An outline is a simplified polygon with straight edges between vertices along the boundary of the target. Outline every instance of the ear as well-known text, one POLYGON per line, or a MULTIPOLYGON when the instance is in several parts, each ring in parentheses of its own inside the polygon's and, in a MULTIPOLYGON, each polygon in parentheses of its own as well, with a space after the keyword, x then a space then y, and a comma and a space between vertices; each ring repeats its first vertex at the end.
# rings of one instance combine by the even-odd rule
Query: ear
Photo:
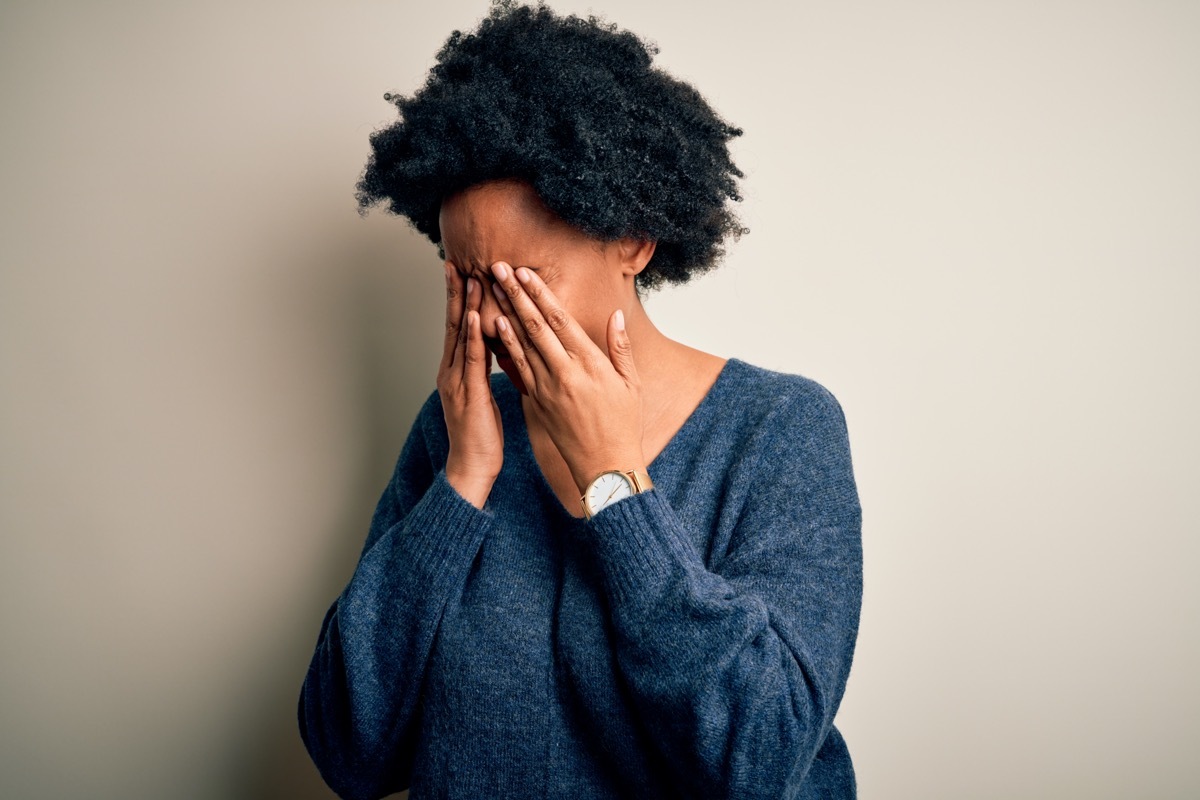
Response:
POLYGON ((616 253, 624 275, 631 277, 635 276, 641 272, 653 257, 656 247, 656 242, 626 237, 615 241, 616 253))

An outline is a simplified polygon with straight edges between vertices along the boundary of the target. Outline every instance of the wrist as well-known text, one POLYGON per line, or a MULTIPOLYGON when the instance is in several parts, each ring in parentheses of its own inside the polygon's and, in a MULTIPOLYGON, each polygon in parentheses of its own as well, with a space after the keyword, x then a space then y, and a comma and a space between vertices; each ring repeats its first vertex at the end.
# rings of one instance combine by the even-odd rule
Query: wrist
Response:
POLYGON ((495 478, 483 478, 460 473, 454 470, 447 469, 446 474, 447 481, 452 488, 469 503, 482 510, 490 494, 495 478))

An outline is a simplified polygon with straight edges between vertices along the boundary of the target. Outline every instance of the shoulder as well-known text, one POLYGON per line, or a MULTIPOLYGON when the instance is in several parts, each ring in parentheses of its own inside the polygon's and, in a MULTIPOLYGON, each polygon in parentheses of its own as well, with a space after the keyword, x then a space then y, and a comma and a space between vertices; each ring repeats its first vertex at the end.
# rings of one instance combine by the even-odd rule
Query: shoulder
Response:
POLYGON ((684 431, 682 450, 696 467, 681 466, 695 481, 699 469, 721 477, 726 490, 736 494, 739 486, 746 491, 765 480, 773 484, 787 484, 786 475, 798 481, 816 469, 848 470, 850 462, 849 442, 842 407, 831 391, 810 377, 767 369, 731 358, 708 396, 684 431))
POLYGON ((834 425, 845 430, 845 420, 842 406, 833 393, 820 383, 803 375, 786 373, 759 367, 737 359, 730 359, 722 376, 725 385, 723 394, 726 408, 735 411, 733 417, 753 426, 764 425, 772 429, 834 425))
POLYGON ((793 502, 801 502, 810 518, 818 506, 826 513, 835 508, 851 516, 858 513, 858 502, 847 425, 841 404, 832 392, 820 383, 805 376, 774 371, 736 361, 737 379, 730 388, 754 417, 754 487, 760 498, 769 498, 771 507, 782 507, 793 502))

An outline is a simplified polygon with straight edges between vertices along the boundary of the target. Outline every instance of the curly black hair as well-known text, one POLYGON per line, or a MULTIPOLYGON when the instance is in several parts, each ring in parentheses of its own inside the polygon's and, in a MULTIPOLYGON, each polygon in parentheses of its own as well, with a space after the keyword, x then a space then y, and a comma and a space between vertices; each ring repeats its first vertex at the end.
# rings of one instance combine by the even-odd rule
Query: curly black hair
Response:
POLYGON ((650 290, 665 282, 682 283, 714 266, 723 253, 723 239, 747 233, 726 202, 741 200, 735 180, 744 176, 732 161, 726 143, 743 132, 725 123, 693 87, 650 65, 658 48, 595 17, 557 16, 542 3, 533 8, 508 0, 496 0, 475 33, 452 32, 422 88, 411 97, 384 95, 399 111, 401 120, 369 137, 373 152, 356 188, 360 212, 382 201, 440 247, 438 216, 443 199, 471 186, 490 180, 512 178, 529 182, 547 207, 568 223, 597 239, 638 238, 658 243, 653 258, 638 278, 639 289, 650 290))

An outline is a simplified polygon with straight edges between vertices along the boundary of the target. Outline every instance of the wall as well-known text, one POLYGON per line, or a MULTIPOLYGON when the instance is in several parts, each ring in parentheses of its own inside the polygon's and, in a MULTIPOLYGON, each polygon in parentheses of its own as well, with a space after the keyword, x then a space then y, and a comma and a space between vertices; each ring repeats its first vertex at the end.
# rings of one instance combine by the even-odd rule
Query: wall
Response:
MULTIPOLYGON (((660 43, 660 64, 699 86, 721 113, 747 130, 734 151, 746 173, 744 218, 752 229, 716 274, 651 299, 649 312, 668 334, 708 350, 816 378, 837 394, 847 414, 865 515, 866 597, 858 656, 839 721, 855 756, 864 798, 1195 797, 1200 778, 1189 762, 1198 742, 1197 541, 1200 237, 1200 5, 1168 2, 640 2, 613 0, 596 10, 660 43)), ((328 798, 295 732, 295 701, 323 611, 350 575, 376 497, 418 405, 434 385, 441 289, 436 252, 386 213, 358 217, 352 195, 371 131, 393 119, 382 93, 415 90, 445 35, 483 15, 484 2, 7 2, 0 6, 0 632, 0 796, 15 798, 328 798)))

